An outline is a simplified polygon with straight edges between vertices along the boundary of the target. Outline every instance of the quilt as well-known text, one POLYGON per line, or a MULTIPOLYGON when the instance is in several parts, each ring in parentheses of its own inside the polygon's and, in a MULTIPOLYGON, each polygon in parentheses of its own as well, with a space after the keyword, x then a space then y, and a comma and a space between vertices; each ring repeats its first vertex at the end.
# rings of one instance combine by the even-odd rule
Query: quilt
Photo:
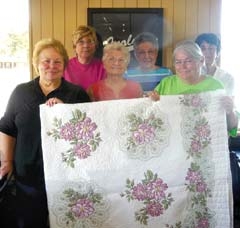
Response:
POLYGON ((231 178, 227 137, 226 115, 220 104, 222 93, 220 91, 196 94, 167 96, 162 96, 159 102, 152 101, 148 98, 106 101, 77 104, 58 104, 52 107, 40 105, 42 145, 45 177, 51 228, 65 227, 78 228, 173 228, 208 228, 212 227, 225 228, 232 227, 232 201, 231 178))

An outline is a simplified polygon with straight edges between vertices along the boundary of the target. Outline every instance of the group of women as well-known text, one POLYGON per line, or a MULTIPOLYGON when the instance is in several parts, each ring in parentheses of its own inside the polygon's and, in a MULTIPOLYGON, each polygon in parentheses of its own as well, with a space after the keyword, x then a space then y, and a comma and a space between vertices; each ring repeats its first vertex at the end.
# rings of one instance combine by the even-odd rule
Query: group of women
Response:
MULTIPOLYGON (((36 44, 33 54, 33 66, 39 76, 28 82, 17 86, 12 93, 5 113, 0 122, 0 138, 1 164, 0 173, 2 177, 13 169, 16 185, 16 206, 15 227, 27 228, 31 227, 48 228, 48 217, 47 200, 45 188, 41 142, 41 134, 39 105, 45 103, 50 106, 60 103, 76 103, 117 99, 139 98, 144 96, 140 83, 125 79, 125 75, 130 59, 129 51, 125 46, 117 42, 110 43, 104 47, 102 60, 94 57, 98 42, 94 29, 88 26, 79 26, 73 34, 73 46, 76 53, 75 57, 69 60, 66 50, 60 41, 53 39, 43 39, 36 44)), ((213 77, 201 73, 204 65, 204 56, 199 46, 194 41, 185 41, 177 45, 174 51, 173 56, 176 75, 164 77, 154 90, 147 94, 154 100, 158 100, 161 95, 170 95, 194 93, 224 89, 224 85, 213 77)), ((228 127, 231 132, 236 131, 238 121, 234 109, 233 99, 229 96, 224 96, 222 102, 227 114, 228 127)), ((151 63, 154 53, 148 50, 148 46, 152 51, 156 51, 150 42, 145 41, 147 45, 142 45, 145 49, 141 56, 145 66, 152 65, 157 69, 162 68, 151 63)), ((138 48, 137 55, 141 53, 138 48)))

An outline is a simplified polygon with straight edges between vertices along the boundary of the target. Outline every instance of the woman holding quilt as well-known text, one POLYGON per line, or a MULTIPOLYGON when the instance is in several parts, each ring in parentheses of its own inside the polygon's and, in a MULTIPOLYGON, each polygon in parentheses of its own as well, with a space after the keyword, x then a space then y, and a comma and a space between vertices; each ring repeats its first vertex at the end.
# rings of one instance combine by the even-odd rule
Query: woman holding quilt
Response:
MULTIPOLYGON (((173 59, 176 72, 176 75, 174 75, 164 78, 149 95, 153 100, 159 100, 161 95, 169 95, 188 94, 204 92, 208 91, 212 91, 220 89, 224 89, 224 86, 217 80, 210 76, 201 74, 201 69, 204 63, 204 57, 201 50, 197 44, 192 41, 188 40, 182 42, 177 45, 173 53, 173 59)), ((221 101, 223 106, 226 111, 227 117, 227 124, 230 135, 236 135, 237 133, 238 120, 236 112, 234 110, 234 106, 233 99, 228 96, 224 96, 221 101)))
MULTIPOLYGON (((90 101, 89 97, 85 91, 78 86, 64 80, 62 76, 68 61, 68 56, 66 50, 60 41, 53 39, 43 39, 36 44, 33 54, 33 64, 39 76, 29 82, 18 85, 11 94, 6 111, 0 122, 0 144, 1 160, 0 175, 3 176, 12 170, 16 181, 16 218, 11 218, 16 220, 16 226, 13 228, 48 228, 48 211, 44 176, 42 152, 41 141, 41 131, 39 105, 44 104, 52 106, 58 103, 78 103, 90 101)), ((0 216, 4 219, 4 214, 0 216)))

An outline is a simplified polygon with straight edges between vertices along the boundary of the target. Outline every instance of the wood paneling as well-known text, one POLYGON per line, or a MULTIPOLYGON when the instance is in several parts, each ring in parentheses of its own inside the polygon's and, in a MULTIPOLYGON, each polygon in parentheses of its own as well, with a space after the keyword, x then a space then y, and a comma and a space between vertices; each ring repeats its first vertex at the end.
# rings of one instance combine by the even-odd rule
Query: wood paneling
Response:
POLYGON ((179 41, 185 39, 186 20, 186 0, 175 0, 174 3, 174 9, 173 22, 174 20, 173 28, 174 44, 179 41))
POLYGON ((88 4, 88 0, 77 0, 77 6, 76 11, 77 9, 76 15, 77 13, 77 25, 86 24, 87 24, 87 12, 88 4))
POLYGON ((195 38, 195 36, 197 33, 197 26, 196 26, 198 22, 198 1, 188 0, 186 0, 186 16, 185 20, 186 20, 185 32, 185 36, 188 38, 195 38))
POLYGON ((164 8, 164 23, 163 46, 163 66, 172 67, 172 53, 175 43, 183 39, 194 39, 199 33, 206 32, 212 32, 220 34, 220 24, 221 6, 222 0, 120 0, 40 0, 29 0, 30 6, 30 52, 32 52, 35 43, 42 38, 47 37, 54 37, 62 41, 66 47, 70 56, 74 55, 71 41, 72 33, 79 24, 87 24, 87 8, 164 8))
POLYGON ((150 0, 149 7, 152 8, 161 8, 162 4, 162 0, 150 0))
POLYGON ((113 3, 112 0, 104 0, 106 1, 101 1, 101 7, 104 8, 112 8, 113 7, 113 3))
POLYGON ((137 8, 138 7, 137 4, 138 1, 136 0, 125 0, 125 8, 137 8))
POLYGON ((163 63, 164 65, 169 67, 172 68, 172 60, 173 42, 173 34, 174 22, 173 18, 174 12, 174 4, 173 6, 174 0, 162 0, 162 7, 164 10, 164 18, 163 39, 163 63))
POLYGON ((41 0, 41 33, 42 37, 46 38, 54 36, 53 35, 53 7, 52 0, 41 0))
POLYGON ((125 2, 122 0, 123 1, 116 0, 112 0, 113 4, 113 8, 125 8, 125 2))
POLYGON ((219 0, 211 0, 211 4, 210 19, 210 29, 209 31, 216 33, 219 35, 220 35, 221 27, 221 16, 222 6, 223 5, 219 4, 219 0))
POLYGON ((65 21, 65 15, 64 4, 64 0, 53 0, 53 37, 57 39, 63 41, 61 42, 65 42, 65 38, 64 40, 65 34, 64 32, 65 26, 63 26, 65 21))
MULTIPOLYGON (((101 2, 103 1, 99 0, 89 0, 89 5, 87 6, 91 8, 95 8, 99 7, 100 9, 101 5, 101 2)), ((64 0, 66 1, 68 0, 64 0)))
POLYGON ((149 8, 149 0, 138 0, 137 3, 137 7, 140 8, 149 8))
POLYGON ((72 50, 72 34, 75 29, 76 29, 77 25, 77 16, 78 12, 76 11, 77 7, 77 1, 75 0, 65 0, 65 24, 64 22, 65 28, 65 34, 64 38, 65 42, 64 41, 65 46, 67 49, 70 56, 71 56, 72 50))
POLYGON ((211 0, 199 0, 198 3, 198 32, 201 33, 206 32, 210 30, 210 11, 211 13, 210 4, 211 0))

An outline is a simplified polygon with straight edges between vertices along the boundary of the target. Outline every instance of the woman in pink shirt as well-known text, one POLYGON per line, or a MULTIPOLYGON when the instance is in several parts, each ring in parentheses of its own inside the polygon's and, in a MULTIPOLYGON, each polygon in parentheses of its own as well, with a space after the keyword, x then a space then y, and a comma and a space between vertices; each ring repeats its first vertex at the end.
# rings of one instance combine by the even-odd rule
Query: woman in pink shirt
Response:
POLYGON ((97 37, 94 28, 87 26, 82 25, 77 28, 72 35, 72 39, 73 47, 76 53, 76 56, 70 59, 64 73, 64 78, 68 81, 80 86, 85 90, 92 84, 104 78, 105 78, 105 71, 101 60, 94 57, 98 43, 97 37))
POLYGON ((104 48, 103 53, 103 57, 102 59, 104 67, 106 71, 106 78, 91 85, 87 91, 92 101, 98 101, 118 99, 123 99, 138 98, 143 96, 143 92, 140 84, 137 82, 124 79, 124 75, 130 60, 130 55, 127 47, 122 44, 118 42, 112 42, 114 43, 107 44, 104 48))

